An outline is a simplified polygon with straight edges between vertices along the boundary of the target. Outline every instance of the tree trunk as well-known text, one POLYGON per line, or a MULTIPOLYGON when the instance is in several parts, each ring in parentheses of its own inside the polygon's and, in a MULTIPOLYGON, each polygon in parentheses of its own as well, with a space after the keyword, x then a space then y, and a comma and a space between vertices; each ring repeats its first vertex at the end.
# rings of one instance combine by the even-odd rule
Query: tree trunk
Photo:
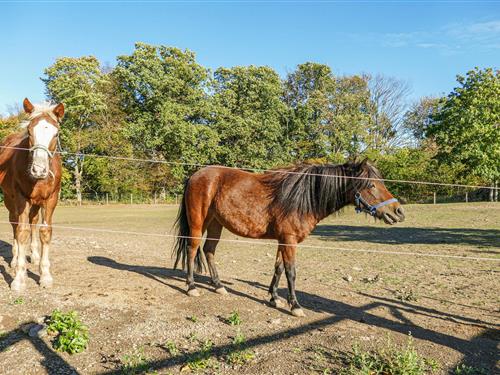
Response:
POLYGON ((75 186, 77 203, 80 207, 82 204, 82 199, 81 182, 82 172, 79 166, 79 162, 76 159, 74 171, 75 182, 75 186))

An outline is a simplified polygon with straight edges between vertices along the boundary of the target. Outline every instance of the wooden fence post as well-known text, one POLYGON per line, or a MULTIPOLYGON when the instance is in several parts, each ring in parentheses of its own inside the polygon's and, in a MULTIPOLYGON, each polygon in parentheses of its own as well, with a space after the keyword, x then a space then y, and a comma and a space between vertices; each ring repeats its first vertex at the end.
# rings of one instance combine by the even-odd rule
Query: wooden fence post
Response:
POLYGON ((109 200, 108 193, 106 193, 106 205, 109 205, 109 200))
POLYGON ((433 195, 433 204, 436 204, 436 192, 434 192, 433 195))
POLYGON ((468 192, 466 192, 465 195, 465 202, 468 203, 468 192))
POLYGON ((130 197, 130 203, 132 206, 133 202, 133 195, 131 192, 130 197))

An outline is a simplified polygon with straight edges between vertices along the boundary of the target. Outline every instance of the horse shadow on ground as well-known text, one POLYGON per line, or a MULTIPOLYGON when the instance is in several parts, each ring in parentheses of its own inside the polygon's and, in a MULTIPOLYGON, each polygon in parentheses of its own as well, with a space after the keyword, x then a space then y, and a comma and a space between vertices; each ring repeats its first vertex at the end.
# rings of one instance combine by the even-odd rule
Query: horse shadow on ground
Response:
MULTIPOLYGON (((10 263, 13 257, 12 250, 12 246, 10 243, 0 240, 0 257, 2 257, 7 264, 11 264, 10 263)), ((4 279, 4 280, 9 286, 13 280, 12 274, 14 274, 14 270, 9 271, 8 269, 1 265, 0 266, 0 273, 4 279)), ((39 281, 39 275, 34 274, 29 268, 27 271, 28 277, 34 280, 38 283, 39 281)), ((27 260, 31 260, 30 259, 29 255, 27 260)))
POLYGON ((45 341, 38 337, 31 337, 22 330, 22 326, 27 326, 35 324, 37 323, 35 321, 24 323, 22 325, 8 332, 2 334, 0 338, 0 355, 5 352, 18 343, 26 340, 30 342, 33 347, 45 358, 40 362, 48 374, 73 375, 79 375, 79 372, 62 358, 59 354, 52 350, 45 342, 45 341))
MULTIPOLYGON (((411 333, 412 337, 448 347, 463 354, 462 363, 494 370, 498 356, 497 343, 500 337, 499 324, 488 322, 444 312, 388 298, 365 294, 364 296, 373 300, 362 306, 354 306, 346 303, 328 299, 314 294, 298 291, 297 296, 305 308, 328 314, 328 317, 296 327, 248 339, 244 347, 250 348, 303 335, 325 327, 334 325, 345 320, 355 321, 403 334, 411 333), (429 318, 438 319, 459 324, 480 327, 484 329, 479 335, 470 340, 463 339, 446 333, 438 332, 420 326, 412 322, 408 314, 419 315, 429 318), (380 307, 386 307, 391 313, 391 318, 377 316, 369 311, 380 307)), ((87 258, 91 262, 98 265, 140 274, 184 293, 183 289, 169 283, 168 279, 183 281, 185 276, 184 272, 157 267, 153 267, 123 264, 108 258, 95 256, 87 258)), ((181 353, 172 357, 151 361, 147 363, 149 370, 162 370, 184 363, 194 356, 201 355, 201 352, 181 353)), ((226 289, 231 293, 254 301, 260 304, 264 301, 260 298, 242 292, 230 287, 225 283, 226 289)), ((212 352, 218 355, 222 355, 233 349, 233 344, 227 344, 214 347, 212 352)), ((268 286, 257 282, 239 279, 237 280, 259 290, 267 292, 268 286)), ((213 289, 204 285, 210 281, 208 277, 200 275, 195 275, 200 288, 213 289)), ((101 374, 119 374, 121 369, 105 371, 101 374)), ((284 297, 287 289, 280 289, 280 295, 284 297)), ((279 309, 285 313, 290 313, 286 310, 279 309)))
POLYGON ((312 233, 312 235, 328 241, 332 239, 340 241, 360 241, 373 243, 402 245, 407 244, 415 244, 436 245, 440 244, 455 245, 470 245, 482 248, 495 248, 498 250, 475 250, 476 252, 500 254, 500 230, 494 229, 449 228, 445 228, 429 227, 425 228, 405 227, 392 227, 388 228, 369 226, 327 225, 318 225, 312 233))

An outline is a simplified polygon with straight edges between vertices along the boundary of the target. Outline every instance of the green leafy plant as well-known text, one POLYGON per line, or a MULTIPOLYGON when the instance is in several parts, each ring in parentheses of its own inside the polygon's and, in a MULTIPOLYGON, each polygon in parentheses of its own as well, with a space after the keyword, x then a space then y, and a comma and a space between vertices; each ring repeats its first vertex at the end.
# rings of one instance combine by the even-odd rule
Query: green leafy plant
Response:
POLYGON ((131 354, 124 355, 122 359, 122 369, 121 369, 123 373, 129 375, 140 374, 144 373, 148 370, 149 366, 147 357, 144 353, 144 348, 140 347, 131 354))
POLYGON ((186 318, 192 322, 196 323, 198 321, 198 317, 195 315, 193 315, 186 318))
POLYGON ((19 305, 24 304, 25 301, 24 300, 22 297, 17 297, 13 302, 14 305, 19 305))
POLYGON ((53 341, 53 346, 57 351, 66 352, 70 354, 80 353, 86 349, 88 345, 89 336, 87 327, 83 325, 75 311, 71 311, 64 313, 59 310, 54 310, 51 315, 47 320, 47 332, 50 333, 57 334, 53 341))
POLYGON ((397 374, 406 375, 423 375, 428 374, 434 371, 439 367, 436 361, 427 359, 420 356, 414 348, 411 336, 404 348, 399 348, 389 341, 385 347, 377 350, 366 350, 357 345, 354 346, 352 352, 347 359, 347 363, 349 367, 344 370, 343 374, 348 375, 356 375, 360 374, 375 375, 397 374))
POLYGON ((212 353, 211 353, 213 346, 213 342, 208 339, 199 343, 201 343, 201 349, 197 352, 190 356, 186 364, 188 368, 192 371, 196 371, 203 370, 210 368, 214 369, 217 368, 217 364, 212 358, 212 353))
POLYGON ((176 345, 173 341, 170 340, 166 342, 165 346, 168 352, 171 356, 175 356, 180 353, 176 345))
POLYGON ((462 363, 458 365, 457 365, 453 371, 453 375, 487 375, 488 373, 485 369, 467 365, 463 363, 462 363))
POLYGON ((403 302, 412 302, 417 301, 417 296, 415 292, 411 289, 409 289, 405 287, 402 288, 395 291, 396 298, 403 302))
POLYGON ((233 311, 226 320, 226 322, 230 325, 234 326, 241 325, 242 323, 242 321, 237 311, 233 311))
POLYGON ((253 352, 244 348, 244 344, 246 343, 246 339, 243 333, 239 329, 233 339, 233 348, 229 350, 229 351, 226 355, 226 360, 228 364, 233 365, 243 365, 255 358, 255 356, 253 352))

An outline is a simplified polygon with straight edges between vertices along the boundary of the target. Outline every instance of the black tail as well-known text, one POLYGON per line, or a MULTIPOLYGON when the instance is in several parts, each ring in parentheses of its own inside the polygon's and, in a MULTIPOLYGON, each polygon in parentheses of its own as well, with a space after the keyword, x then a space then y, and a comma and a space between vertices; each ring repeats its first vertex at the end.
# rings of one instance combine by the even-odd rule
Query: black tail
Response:
MULTIPOLYGON (((176 269, 179 263, 182 262, 182 267, 185 271, 186 267, 188 249, 191 239, 189 238, 190 234, 190 229, 187 216, 187 212, 185 198, 185 194, 188 180, 185 185, 184 192, 177 217, 174 226, 177 231, 177 236, 172 256, 175 257, 174 269, 176 269)), ((202 273, 206 268, 204 257, 200 248, 198 247, 195 259, 195 269, 197 273, 202 273)))

